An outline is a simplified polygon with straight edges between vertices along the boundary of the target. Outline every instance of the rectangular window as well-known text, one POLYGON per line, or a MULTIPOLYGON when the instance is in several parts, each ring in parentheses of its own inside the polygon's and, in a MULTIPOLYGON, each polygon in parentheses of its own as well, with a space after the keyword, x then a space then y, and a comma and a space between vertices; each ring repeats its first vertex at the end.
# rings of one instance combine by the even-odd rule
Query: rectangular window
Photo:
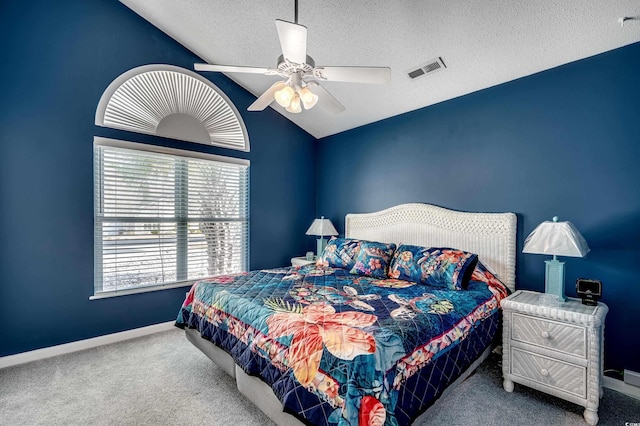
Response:
POLYGON ((190 284, 197 279, 213 275, 239 272, 248 270, 249 182, 249 161, 96 137, 94 141, 95 277, 94 298, 190 284))

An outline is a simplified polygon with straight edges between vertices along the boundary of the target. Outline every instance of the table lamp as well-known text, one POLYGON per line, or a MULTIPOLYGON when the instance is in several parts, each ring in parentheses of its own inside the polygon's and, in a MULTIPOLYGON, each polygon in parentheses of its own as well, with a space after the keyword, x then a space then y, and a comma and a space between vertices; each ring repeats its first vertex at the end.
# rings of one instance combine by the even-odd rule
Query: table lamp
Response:
POLYGON ((320 219, 314 219, 311 225, 306 232, 306 235, 313 235, 321 237, 317 239, 317 256, 320 257, 326 245, 327 240, 325 240, 324 236, 337 236, 338 233, 330 220, 325 219, 323 215, 320 219))
POLYGON ((573 224, 567 221, 559 222, 556 215, 552 221, 546 221, 542 223, 531 232, 526 239, 524 244, 523 253, 540 254, 553 255, 553 260, 545 260, 545 293, 558 296, 559 300, 563 302, 566 300, 564 285, 564 262, 558 261, 556 256, 584 257, 590 250, 584 238, 573 224))

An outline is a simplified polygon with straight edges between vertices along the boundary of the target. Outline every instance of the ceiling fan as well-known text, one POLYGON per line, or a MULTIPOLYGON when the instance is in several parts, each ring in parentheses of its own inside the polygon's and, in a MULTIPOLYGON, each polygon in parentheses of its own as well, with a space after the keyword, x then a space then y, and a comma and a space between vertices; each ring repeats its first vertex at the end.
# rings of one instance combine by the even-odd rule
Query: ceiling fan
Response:
POLYGON ((248 111, 261 111, 271 104, 274 100, 289 112, 298 113, 305 109, 310 109, 317 104, 326 111, 332 114, 337 114, 345 110, 344 106, 323 87, 319 82, 332 81, 377 84, 387 84, 390 80, 390 67, 361 67, 347 66, 343 67, 329 66, 316 66, 314 61, 307 53, 307 27, 298 24, 298 0, 295 0, 295 23, 288 22, 283 20, 276 20, 276 27, 282 51, 275 68, 268 68, 237 66, 205 64, 195 64, 194 68, 198 71, 210 71, 230 73, 249 73, 280 76, 286 80, 276 82, 248 107, 248 111))

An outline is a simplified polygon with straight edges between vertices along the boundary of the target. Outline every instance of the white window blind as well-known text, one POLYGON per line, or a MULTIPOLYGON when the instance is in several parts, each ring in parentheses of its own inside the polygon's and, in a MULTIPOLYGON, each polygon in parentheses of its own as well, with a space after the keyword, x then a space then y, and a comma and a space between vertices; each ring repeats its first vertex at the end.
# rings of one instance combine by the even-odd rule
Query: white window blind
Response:
POLYGON ((208 276, 248 270, 249 178, 249 161, 100 138, 94 140, 95 284, 95 295, 139 289, 146 291, 151 287, 190 282, 208 276))

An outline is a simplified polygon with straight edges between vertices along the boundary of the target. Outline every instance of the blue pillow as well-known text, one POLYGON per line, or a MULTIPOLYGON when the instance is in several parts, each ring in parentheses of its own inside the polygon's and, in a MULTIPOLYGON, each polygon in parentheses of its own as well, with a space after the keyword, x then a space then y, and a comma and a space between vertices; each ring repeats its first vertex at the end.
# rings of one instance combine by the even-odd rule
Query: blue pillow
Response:
POLYGON ((350 272, 352 274, 362 275, 380 279, 386 279, 388 271, 389 264, 396 247, 395 243, 383 243, 367 241, 361 241, 360 249, 355 258, 355 263, 350 272))
POLYGON ((332 237, 328 242, 321 256, 317 259, 316 266, 326 266, 336 268, 342 268, 350 270, 355 264, 355 258, 360 249, 360 240, 344 238, 338 238, 332 237))
POLYGON ((408 245, 402 245, 396 250, 389 269, 389 277, 409 281, 455 290, 466 289, 471 275, 478 261, 477 255, 460 250, 448 248, 430 248, 408 245))

